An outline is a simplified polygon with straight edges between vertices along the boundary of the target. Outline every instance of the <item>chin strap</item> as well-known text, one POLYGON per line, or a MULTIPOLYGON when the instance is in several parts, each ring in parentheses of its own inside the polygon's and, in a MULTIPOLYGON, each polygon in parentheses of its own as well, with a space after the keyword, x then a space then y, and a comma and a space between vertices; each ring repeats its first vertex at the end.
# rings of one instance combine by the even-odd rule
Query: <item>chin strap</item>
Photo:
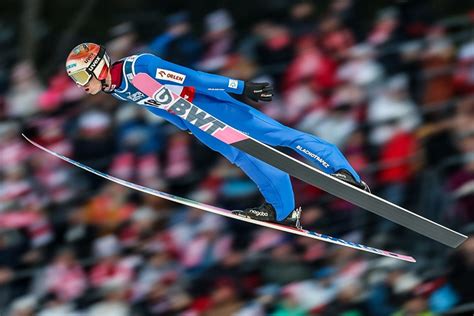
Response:
POLYGON ((115 85, 109 85, 106 83, 106 79, 104 79, 100 81, 102 85, 102 92, 104 92, 110 94, 112 93, 115 88, 115 85))

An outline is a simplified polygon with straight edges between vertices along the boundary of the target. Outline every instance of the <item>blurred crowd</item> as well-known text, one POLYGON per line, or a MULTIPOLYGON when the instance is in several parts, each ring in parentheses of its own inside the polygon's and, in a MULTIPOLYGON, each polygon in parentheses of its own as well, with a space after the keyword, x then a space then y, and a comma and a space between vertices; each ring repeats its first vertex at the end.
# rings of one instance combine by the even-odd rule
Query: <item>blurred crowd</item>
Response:
MULTIPOLYGON (((303 227, 379 248, 408 253, 419 261, 409 264, 227 219, 139 193, 87 174, 35 149, 21 138, 22 132, 48 148, 123 179, 227 209, 238 209, 257 205, 263 201, 256 187, 242 172, 193 138, 134 104, 121 103, 106 94, 87 96, 68 78, 61 64, 47 82, 39 78, 37 66, 30 60, 20 60, 11 67, 0 68, 0 310, 1 315, 117 315, 235 315, 244 316, 273 315, 449 315, 474 310, 474 238, 470 238, 457 249, 449 249, 298 181, 294 181, 297 203, 303 206, 303 227)), ((170 61, 200 70, 246 80, 273 82, 277 96, 271 103, 249 103, 284 124, 316 135, 337 145, 378 195, 468 235, 474 233, 474 11, 450 18, 430 13, 429 3, 411 3, 410 7, 396 4, 369 14, 363 29, 353 0, 334 0, 322 12, 312 1, 287 1, 286 16, 257 19, 244 28, 237 25, 231 10, 218 9, 200 18, 202 32, 198 33, 191 12, 181 11, 166 16, 164 31, 144 41, 131 21, 111 27, 106 47, 113 60, 143 52, 151 52, 170 61)))

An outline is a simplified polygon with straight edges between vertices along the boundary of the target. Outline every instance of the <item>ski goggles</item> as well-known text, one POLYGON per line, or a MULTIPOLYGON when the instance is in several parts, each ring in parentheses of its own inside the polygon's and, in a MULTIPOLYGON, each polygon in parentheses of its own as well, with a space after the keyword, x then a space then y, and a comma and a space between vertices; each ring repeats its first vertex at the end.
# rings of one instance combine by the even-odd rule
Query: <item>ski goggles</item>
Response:
POLYGON ((85 86, 90 80, 92 77, 93 76, 84 69, 82 70, 80 70, 74 73, 69 74, 69 75, 77 84, 81 86, 85 86))
POLYGON ((81 86, 85 86, 91 79, 94 75, 98 78, 103 67, 103 66, 108 64, 110 61, 106 60, 107 56, 105 53, 105 48, 101 47, 97 55, 87 68, 81 69, 75 72, 68 74, 77 84, 81 86), (98 69, 98 73, 94 72, 98 69))

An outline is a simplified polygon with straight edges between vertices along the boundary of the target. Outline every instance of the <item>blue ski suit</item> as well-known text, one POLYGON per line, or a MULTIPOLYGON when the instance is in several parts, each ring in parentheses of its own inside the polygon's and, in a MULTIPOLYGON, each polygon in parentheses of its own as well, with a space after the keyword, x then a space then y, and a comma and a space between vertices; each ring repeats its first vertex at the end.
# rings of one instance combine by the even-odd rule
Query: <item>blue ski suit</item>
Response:
POLYGON ((197 71, 168 62, 151 54, 142 54, 128 57, 123 60, 122 72, 120 85, 114 89, 112 95, 121 100, 141 104, 155 114, 160 116, 183 130, 189 130, 203 143, 215 151, 219 152, 231 162, 240 168, 253 180, 268 203, 272 204, 277 213, 277 220, 282 221, 295 207, 294 194, 288 174, 237 149, 211 136, 180 117, 139 101, 146 97, 131 84, 130 80, 138 73, 147 73, 169 89, 187 99, 208 113, 229 125, 268 145, 289 147, 327 173, 333 173, 340 169, 346 169, 353 175, 357 182, 361 179, 336 146, 317 137, 288 127, 272 119, 254 108, 231 97, 228 93, 242 94, 244 89, 243 81, 197 71))

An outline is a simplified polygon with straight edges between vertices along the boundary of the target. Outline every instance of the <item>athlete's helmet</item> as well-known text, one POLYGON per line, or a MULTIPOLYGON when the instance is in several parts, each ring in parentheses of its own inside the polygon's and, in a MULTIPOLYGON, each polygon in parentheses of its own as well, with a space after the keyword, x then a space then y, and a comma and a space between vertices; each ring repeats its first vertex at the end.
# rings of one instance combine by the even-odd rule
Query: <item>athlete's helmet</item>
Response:
POLYGON ((83 43, 76 46, 70 53, 67 58, 66 65, 66 70, 69 76, 78 84, 82 86, 86 85, 90 80, 94 76, 103 83, 107 76, 108 70, 110 66, 110 59, 106 52, 104 47, 100 45, 92 43, 83 43))

